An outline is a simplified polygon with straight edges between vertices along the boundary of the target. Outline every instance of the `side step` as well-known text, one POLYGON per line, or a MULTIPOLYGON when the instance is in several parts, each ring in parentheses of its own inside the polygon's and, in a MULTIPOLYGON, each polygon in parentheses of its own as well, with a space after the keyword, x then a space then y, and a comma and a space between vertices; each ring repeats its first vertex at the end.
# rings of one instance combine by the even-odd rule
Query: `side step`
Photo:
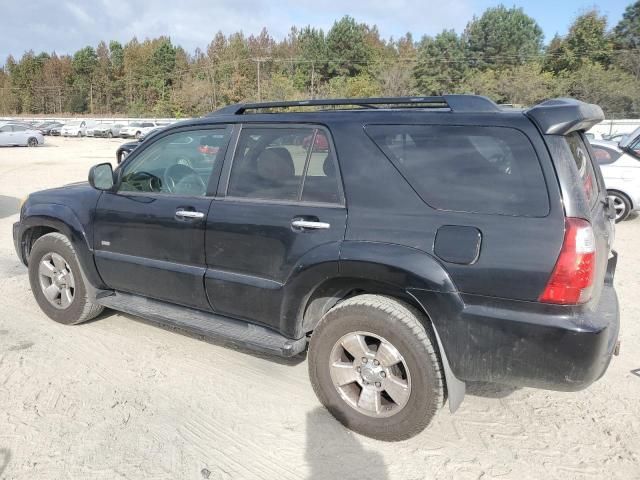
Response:
POLYGON ((286 357, 292 357, 305 350, 307 342, 305 337, 295 340, 289 339, 270 329, 219 315, 185 307, 179 306, 156 300, 120 292, 99 298, 96 302, 106 307, 144 318, 154 323, 203 336, 219 339, 228 343, 264 353, 286 357))

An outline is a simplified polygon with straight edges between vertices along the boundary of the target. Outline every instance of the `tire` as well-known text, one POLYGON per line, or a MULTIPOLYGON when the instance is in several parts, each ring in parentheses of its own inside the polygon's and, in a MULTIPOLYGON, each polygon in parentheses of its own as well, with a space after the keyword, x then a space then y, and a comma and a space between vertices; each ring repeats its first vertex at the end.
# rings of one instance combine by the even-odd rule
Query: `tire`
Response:
POLYGON ((32 291, 39 306, 48 317, 59 323, 70 325, 78 324, 94 318, 102 312, 103 307, 90 301, 74 248, 66 236, 59 233, 51 233, 42 236, 33 245, 29 258, 29 278, 32 291), (44 292, 44 286, 48 284, 50 286, 55 282, 47 275, 52 272, 49 268, 43 267, 47 274, 41 276, 41 263, 44 261, 55 268, 60 265, 60 257, 64 262, 65 268, 58 268, 57 272, 65 272, 63 283, 67 285, 74 284, 70 290, 72 297, 67 306, 62 305, 65 288, 59 288, 55 285, 60 291, 60 300, 49 300, 44 292))
POLYGON ((628 197, 624 194, 620 192, 613 190, 609 190, 607 193, 608 197, 613 200, 616 213, 615 222, 618 223, 624 220, 628 217, 631 212, 631 203, 628 197))
POLYGON ((77 136, 79 138, 83 137, 82 136, 82 132, 80 131, 78 131, 77 136))
POLYGON ((326 313, 311 336, 308 357, 309 376, 314 390, 320 401, 332 415, 347 427, 366 436, 385 441, 400 441, 416 435, 427 427, 437 411, 444 404, 444 390, 443 371, 432 334, 422 321, 425 317, 416 308, 393 298, 377 295, 364 294, 345 300, 326 313), (379 392, 380 401, 371 401, 372 409, 359 408, 364 390, 379 392), (361 359, 362 365, 358 365, 357 348, 352 348, 354 335, 364 337, 367 350, 361 359), (395 364, 384 360, 383 351, 389 351, 389 343, 401 357, 401 361, 395 364), (403 400, 395 402, 386 389, 398 383, 404 385, 399 395, 397 389, 394 398, 403 400), (335 386, 334 373, 339 370, 338 374, 347 372, 348 378, 339 377, 348 382, 341 387, 335 386), (330 366, 338 363, 343 367, 336 370, 330 366), (348 350, 342 346, 346 343, 350 346, 348 350))
POLYGON ((140 131, 139 131, 135 133, 135 137, 136 139, 140 139, 141 133, 140 131))
POLYGON ((35 147, 39 145, 38 141, 35 137, 31 137, 28 139, 27 146, 30 147, 35 147))
POLYGON ((107 137, 111 139, 112 137, 113 139, 113 134, 110 130, 109 132, 108 130, 107 137))

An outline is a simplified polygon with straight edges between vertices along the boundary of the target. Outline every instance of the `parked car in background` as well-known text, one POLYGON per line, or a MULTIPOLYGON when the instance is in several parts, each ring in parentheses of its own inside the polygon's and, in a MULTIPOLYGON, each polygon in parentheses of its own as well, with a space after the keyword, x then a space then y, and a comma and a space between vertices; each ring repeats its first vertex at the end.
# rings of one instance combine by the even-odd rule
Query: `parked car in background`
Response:
POLYGON ((109 123, 102 123, 94 126, 93 131, 93 136, 96 137, 109 137, 109 139, 112 135, 112 129, 114 125, 115 124, 109 123))
POLYGON ((79 120, 75 121, 72 121, 64 125, 61 130, 61 135, 66 137, 71 136, 77 137, 81 137, 85 135, 87 122, 83 120, 79 120))
POLYGON ((46 124, 45 125, 38 128, 44 136, 45 135, 51 135, 51 130, 60 128, 65 125, 64 124, 60 122, 50 122, 46 124))
POLYGON ((40 131, 20 124, 10 123, 3 124, 0 124, 0 146, 26 146, 33 147, 44 144, 44 137, 40 131))
POLYGON ((161 125, 155 122, 144 122, 134 122, 128 125, 124 126, 120 129, 120 137, 125 138, 135 138, 139 139, 144 133, 146 133, 152 129, 161 125))
POLYGON ((553 99, 522 111, 506 110, 483 96, 447 95, 436 97, 346 99, 230 105, 203 118, 184 121, 148 137, 113 171, 111 161, 91 167, 87 182, 30 194, 12 231, 17 256, 28 268, 31 290, 43 313, 59 323, 74 325, 98 316, 104 307, 144 317, 151 321, 287 358, 307 351, 310 382, 322 404, 344 425, 362 434, 388 441, 410 438, 425 428, 446 401, 454 412, 464 399, 466 382, 488 382, 565 391, 585 389, 604 374, 618 348, 619 308, 614 282, 617 255, 612 250, 615 211, 583 132, 605 118, 600 107, 569 99, 553 99), (329 106, 351 107, 343 110, 292 112, 329 106))
POLYGON ((624 140, 629 134, 618 133, 616 134, 608 135, 604 135, 602 136, 602 140, 610 141, 613 142, 618 143, 624 140))
POLYGON ((141 141, 137 140, 136 141, 128 142, 120 145, 116 151, 116 155, 117 163, 119 164, 136 148, 140 145, 141 141))
POLYGON ((95 127, 99 124, 92 122, 87 122, 85 130, 85 136, 89 137, 93 137, 94 135, 94 131, 95 127))
POLYGON ((631 151, 626 151, 620 148, 616 143, 607 141, 590 141, 591 145, 594 151, 595 157, 600 166, 609 198, 613 201, 616 213, 615 222, 623 221, 634 211, 640 210, 640 156, 631 151))
POLYGON ((54 136, 60 136, 61 134, 62 129, 65 125, 64 123, 60 123, 60 125, 52 127, 49 130, 49 135, 54 136))
POLYGON ((140 139, 138 140, 143 140, 153 134, 154 134, 160 130, 162 130, 167 125, 160 125, 153 128, 143 130, 138 138, 140 139))

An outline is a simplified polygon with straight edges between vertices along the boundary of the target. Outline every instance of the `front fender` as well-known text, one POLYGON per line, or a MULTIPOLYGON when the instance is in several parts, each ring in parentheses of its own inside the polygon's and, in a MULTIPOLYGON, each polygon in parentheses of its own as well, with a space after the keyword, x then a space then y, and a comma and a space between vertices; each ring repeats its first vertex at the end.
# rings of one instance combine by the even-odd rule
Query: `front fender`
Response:
MULTIPOLYGON (((85 227, 72 209, 65 205, 37 203, 25 205, 21 218, 17 235, 22 252, 25 252, 25 245, 31 230, 37 227, 47 227, 58 231, 68 237, 77 254, 79 263, 89 283, 96 288, 106 288, 95 266, 93 255, 92 240, 85 227)), ((28 258, 22 258, 23 262, 28 262, 28 258)))

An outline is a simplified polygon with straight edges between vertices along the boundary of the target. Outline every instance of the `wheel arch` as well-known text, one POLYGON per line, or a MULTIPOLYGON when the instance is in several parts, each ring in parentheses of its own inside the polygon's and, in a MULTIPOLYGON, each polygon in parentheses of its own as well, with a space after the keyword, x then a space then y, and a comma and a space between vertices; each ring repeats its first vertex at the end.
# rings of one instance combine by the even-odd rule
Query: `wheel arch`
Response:
POLYGON ((106 288, 96 268, 93 257, 93 249, 88 236, 79 219, 68 206, 53 204, 36 204, 27 207, 23 213, 18 240, 20 247, 21 260, 28 265, 31 248, 37 239, 48 233, 59 232, 68 238, 77 254, 79 264, 89 283, 96 288, 106 288))

